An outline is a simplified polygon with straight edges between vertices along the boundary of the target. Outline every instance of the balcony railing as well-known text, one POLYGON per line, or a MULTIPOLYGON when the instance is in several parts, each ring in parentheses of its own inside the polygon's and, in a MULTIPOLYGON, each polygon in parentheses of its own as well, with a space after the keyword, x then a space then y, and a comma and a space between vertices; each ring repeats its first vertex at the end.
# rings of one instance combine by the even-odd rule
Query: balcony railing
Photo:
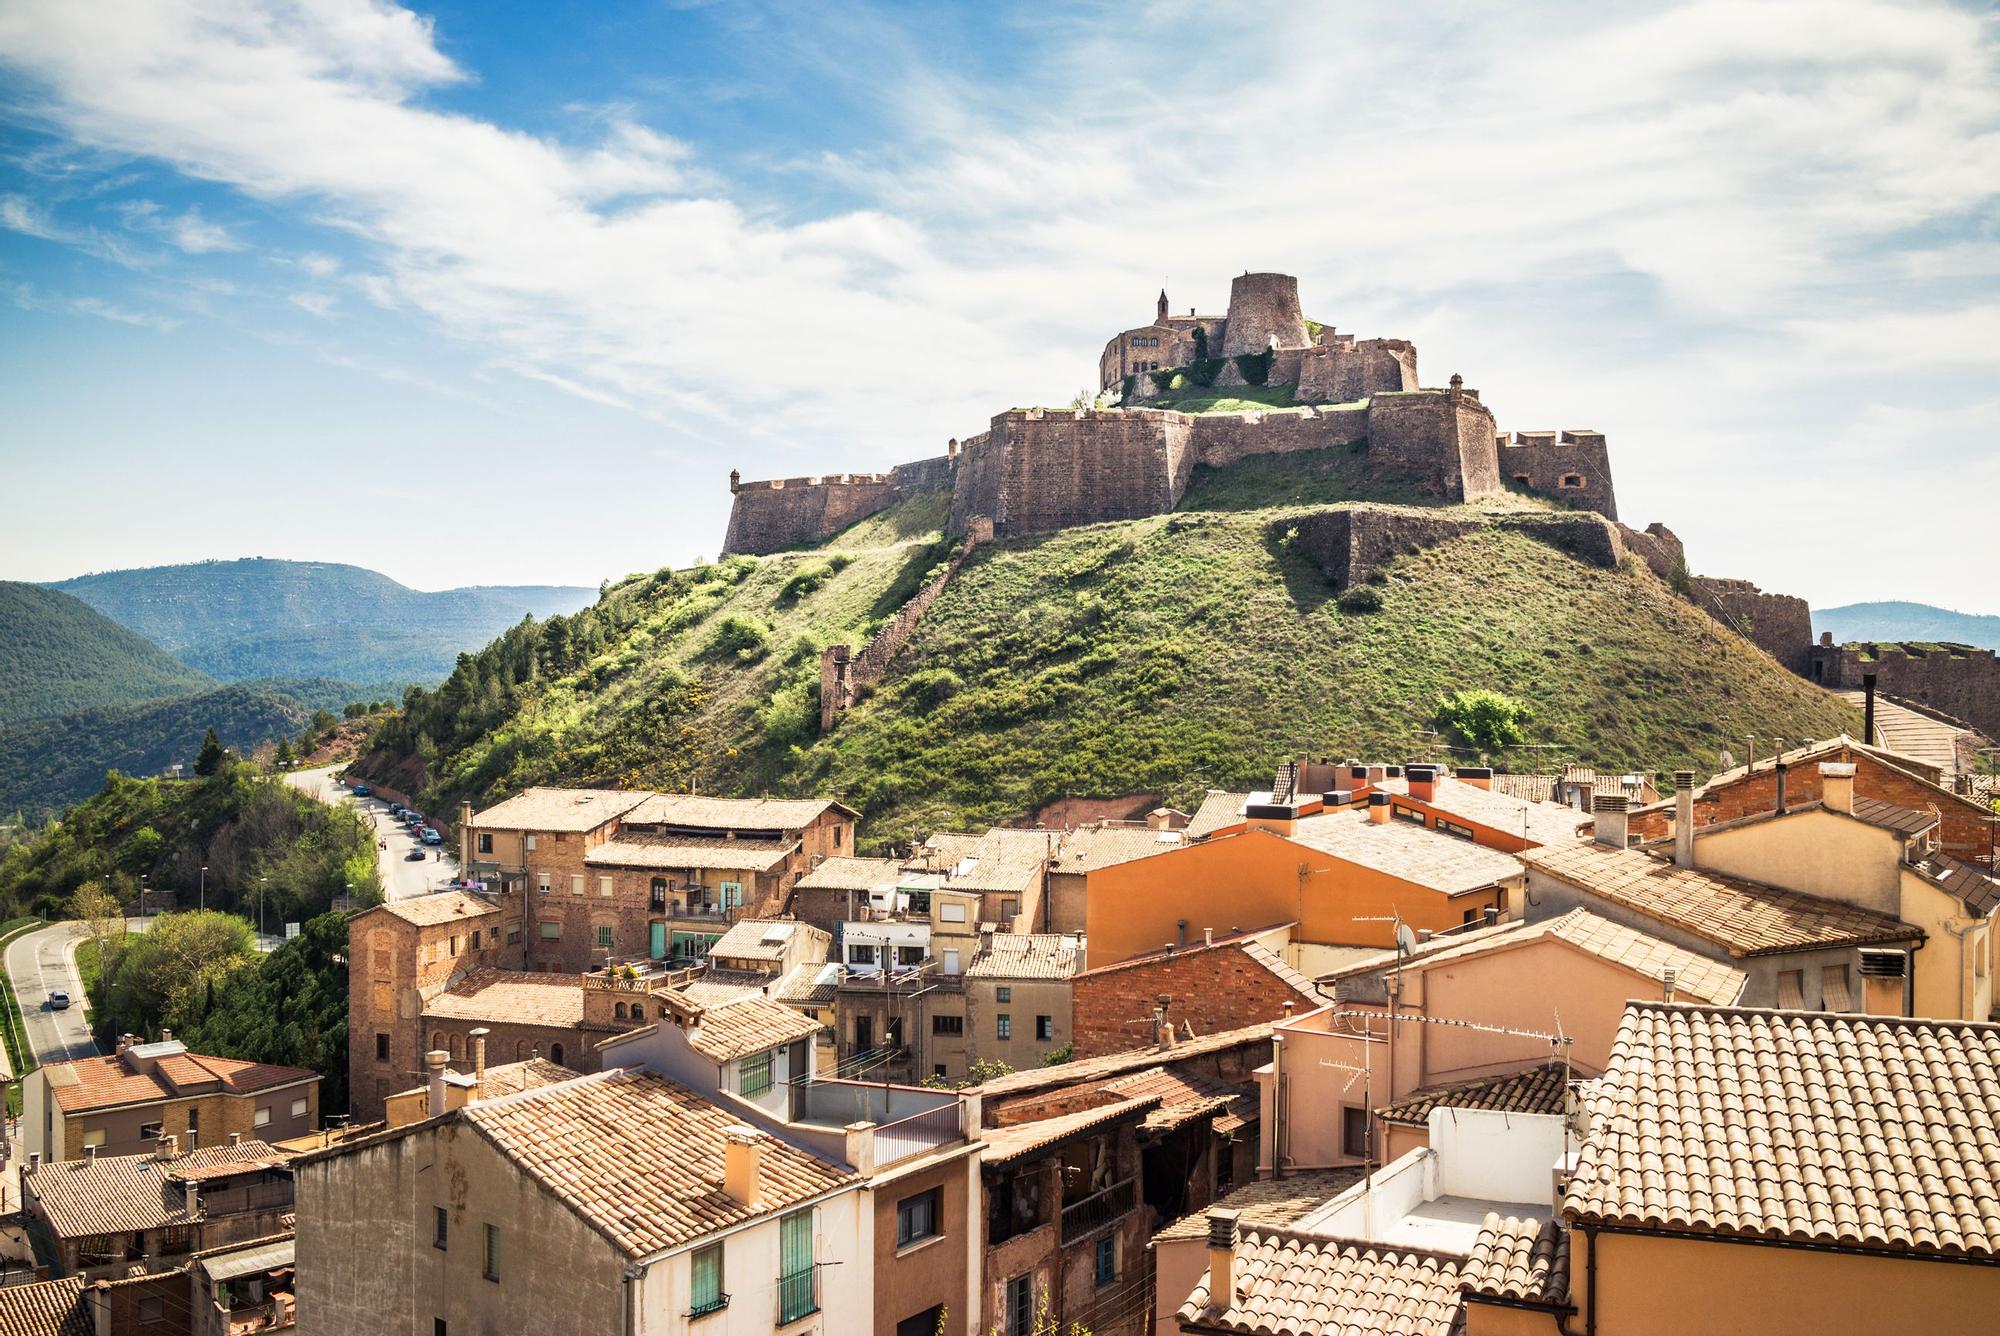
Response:
POLYGON ((1067 1245, 1100 1228, 1134 1209, 1136 1198, 1136 1181, 1128 1179, 1063 1207, 1061 1221, 1061 1241, 1067 1245))
POLYGON ((954 1102, 886 1124, 878 1125, 874 1133, 875 1156, 877 1165, 887 1164, 947 1144, 961 1137, 961 1106, 954 1102))

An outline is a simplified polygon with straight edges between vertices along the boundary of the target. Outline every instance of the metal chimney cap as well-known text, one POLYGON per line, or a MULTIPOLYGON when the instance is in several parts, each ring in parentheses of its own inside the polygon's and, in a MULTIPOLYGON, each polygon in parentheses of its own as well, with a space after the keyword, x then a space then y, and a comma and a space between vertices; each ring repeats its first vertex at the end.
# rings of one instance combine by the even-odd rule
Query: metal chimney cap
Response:
POLYGON ((1238 1227, 1239 1213, 1236 1209, 1218 1207, 1210 1210, 1208 1217, 1209 1234, 1208 1243, 1211 1248, 1234 1249, 1238 1239, 1238 1227))

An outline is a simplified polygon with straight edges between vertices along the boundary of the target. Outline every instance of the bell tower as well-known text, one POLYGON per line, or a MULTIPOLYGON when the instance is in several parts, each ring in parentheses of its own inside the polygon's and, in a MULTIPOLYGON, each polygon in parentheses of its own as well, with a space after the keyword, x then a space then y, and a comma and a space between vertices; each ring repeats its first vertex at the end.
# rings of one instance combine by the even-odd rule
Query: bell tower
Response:
POLYGON ((1157 306, 1156 323, 1164 326, 1168 321, 1169 306, 1166 292, 1163 287, 1158 297, 1157 306))

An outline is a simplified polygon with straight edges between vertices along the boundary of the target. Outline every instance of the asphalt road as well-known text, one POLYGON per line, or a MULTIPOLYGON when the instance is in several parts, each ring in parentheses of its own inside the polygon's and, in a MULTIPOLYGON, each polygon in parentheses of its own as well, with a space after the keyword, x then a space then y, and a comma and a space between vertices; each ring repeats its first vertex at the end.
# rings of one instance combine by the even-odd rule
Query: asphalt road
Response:
MULTIPOLYGON (((87 934, 83 924, 67 920, 25 935, 8 944, 4 962, 22 1011, 30 1045, 40 1065, 96 1055, 85 1014, 83 986, 75 971, 74 948, 87 934), (50 993, 64 990, 71 996, 71 1006, 65 1011, 51 1011, 46 1004, 50 993)), ((148 925, 145 920, 126 920, 129 931, 144 931, 148 925)))
POLYGON ((356 799, 348 789, 333 779, 337 765, 287 774, 286 781, 306 794, 329 804, 355 806, 374 824, 378 843, 377 860, 386 899, 401 900, 425 895, 458 877, 457 857, 448 849, 424 847, 410 832, 390 816, 387 803, 378 799, 356 799), (421 850, 425 856, 422 861, 410 861, 407 856, 412 850, 421 850))

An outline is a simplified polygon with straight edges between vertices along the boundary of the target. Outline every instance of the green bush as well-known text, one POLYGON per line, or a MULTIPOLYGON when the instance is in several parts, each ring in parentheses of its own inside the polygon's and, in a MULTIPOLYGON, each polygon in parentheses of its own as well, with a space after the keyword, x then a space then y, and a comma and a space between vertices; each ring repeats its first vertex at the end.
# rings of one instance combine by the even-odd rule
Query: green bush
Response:
POLYGON ((771 628, 759 619, 731 613, 719 621, 708 643, 708 655, 718 658, 730 658, 741 664, 757 663, 769 653, 771 646, 771 628))
POLYGON ((1358 614, 1379 611, 1383 605, 1382 594, 1375 588, 1366 584, 1351 586, 1339 595, 1336 605, 1344 612, 1358 614))
POLYGON ((1489 689, 1473 687, 1441 696, 1436 718, 1439 725, 1482 753, 1500 751, 1525 741, 1524 726, 1532 716, 1532 710, 1526 703, 1489 689))
POLYGON ((1251 385, 1261 386, 1267 383, 1274 359, 1271 351, 1267 349, 1264 353, 1238 355, 1234 359, 1236 365, 1245 382, 1251 385))
POLYGON ((780 602, 789 605, 816 592, 834 577, 836 569, 830 561, 811 561, 801 564, 781 587, 779 594, 780 602))

